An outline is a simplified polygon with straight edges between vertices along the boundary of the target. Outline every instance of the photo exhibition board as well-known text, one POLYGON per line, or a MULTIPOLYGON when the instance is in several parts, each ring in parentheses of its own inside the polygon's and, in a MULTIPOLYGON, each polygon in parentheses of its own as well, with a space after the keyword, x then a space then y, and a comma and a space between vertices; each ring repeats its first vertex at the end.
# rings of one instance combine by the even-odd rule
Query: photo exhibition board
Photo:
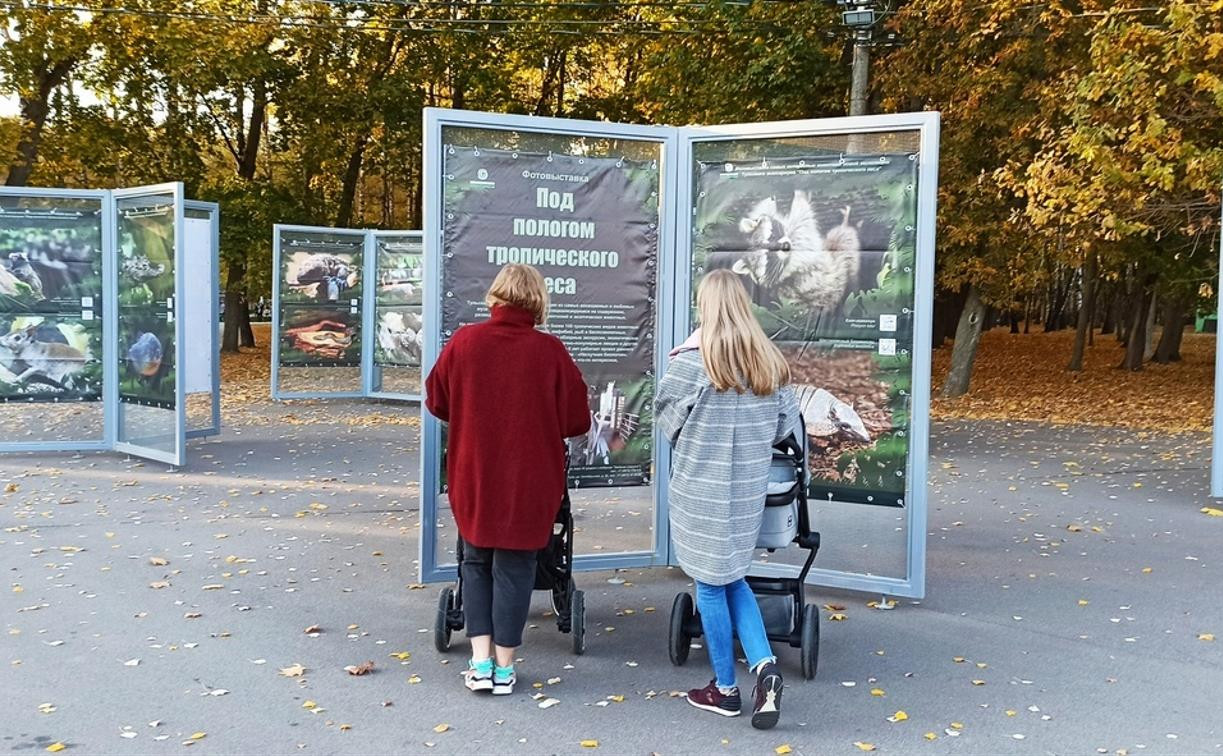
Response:
POLYGON ((118 392, 116 449, 177 465, 183 464, 186 431, 183 368, 185 322, 182 316, 184 281, 182 277, 184 208, 181 184, 119 190, 113 193, 118 255, 117 318, 117 349, 112 358, 118 368, 118 392))
POLYGON ((219 252, 220 210, 217 204, 186 200, 184 212, 184 259, 182 275, 190 284, 184 289, 183 308, 185 335, 184 375, 186 403, 187 438, 219 433, 220 405, 214 398, 220 394, 219 252))
POLYGON ((277 225, 273 228, 273 324, 271 389, 272 399, 365 398, 419 401, 423 319, 423 261, 420 232, 277 225))
MULTIPOLYGON (((695 301, 702 276, 715 269, 731 270, 748 289, 758 321, 787 359, 804 421, 811 477, 808 492, 811 520, 823 541, 812 579, 816 584, 918 598, 924 593, 924 567, 929 384, 929 339, 932 302, 938 115, 930 113, 683 130, 684 180, 680 190, 692 214, 679 242, 689 274, 684 297, 688 310, 679 318, 689 329, 696 326, 695 301)), ((806 555, 796 548, 761 555, 761 570, 793 574, 806 555)))
MULTIPOLYGON (((665 206, 675 167, 674 129, 427 109, 425 133, 425 375, 457 329, 489 318, 485 295, 495 275, 507 263, 530 263, 542 272, 552 301, 545 329, 559 338, 574 357, 588 384, 591 431, 566 441, 574 515, 584 524, 573 546, 578 570, 663 564, 667 550, 665 510, 658 505, 659 480, 666 480, 665 462, 660 466, 653 416, 654 380, 669 342, 670 297, 661 285, 673 242, 665 206)), ((427 580, 453 574, 457 533, 447 500, 444 426, 425 412, 422 484, 424 499, 423 521, 438 524, 422 533, 422 574, 427 580)))
POLYGON ((181 183, 115 190, 88 190, 12 187, 0 188, 0 427, 4 428, 0 452, 115 450, 179 466, 184 460, 184 438, 216 434, 220 427, 216 310, 219 210, 215 204, 183 200, 181 183), (188 389, 180 372, 189 320, 193 343, 213 346, 193 351, 187 370, 210 376, 188 389), (206 219, 208 230, 186 238, 185 208, 206 219), (198 424, 187 424, 188 405, 200 407, 198 424), (183 279, 189 274, 196 283, 185 300, 183 279), (195 267, 187 269, 184 252, 195 267))
POLYGON ((106 330, 111 324, 111 303, 106 298, 107 194, 103 192, 63 190, 9 189, 0 195, 0 427, 4 428, 0 449, 33 448, 102 448, 105 444, 106 330))
POLYGON ((372 346, 367 394, 375 398, 419 400, 422 390, 421 362, 424 338, 423 303, 424 267, 423 239, 420 231, 371 231, 372 253, 367 265, 373 270, 372 285, 366 296, 372 322, 370 326, 372 346))

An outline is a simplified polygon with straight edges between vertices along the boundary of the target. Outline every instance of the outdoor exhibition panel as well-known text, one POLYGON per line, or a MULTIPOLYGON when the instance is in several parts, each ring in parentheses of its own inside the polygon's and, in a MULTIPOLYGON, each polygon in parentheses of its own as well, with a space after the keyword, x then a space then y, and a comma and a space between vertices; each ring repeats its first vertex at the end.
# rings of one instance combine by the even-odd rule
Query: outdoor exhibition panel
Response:
POLYGON ((119 398, 115 449, 177 465, 183 462, 186 429, 185 388, 183 377, 185 337, 182 310, 184 284, 183 199, 181 183, 115 191, 114 201, 119 257, 117 324, 118 328, 119 398))
POLYGON ((0 191, 0 415, 7 432, 0 451, 117 450, 175 465, 183 464, 188 426, 186 392, 193 392, 206 410, 192 437, 219 432, 219 381, 216 330, 218 209, 211 203, 189 203, 202 215, 205 228, 185 238, 185 202, 181 183, 109 191, 9 188, 0 191), (186 334, 200 347, 185 359, 186 334), (188 274, 200 284, 186 288, 188 274))
MULTIPOLYGON (((564 342, 583 371, 590 389, 591 432, 568 442, 575 528, 575 567, 585 570, 665 564, 667 556, 666 510, 659 481, 667 480, 666 457, 655 454, 661 442, 652 418, 655 379, 672 340, 669 260, 673 258, 671 197, 676 167, 675 129, 434 109, 425 111, 424 173, 425 327, 423 372, 427 374, 448 339, 462 326, 488 318, 484 294, 500 267, 509 262, 530 263, 542 271, 553 301, 547 328, 564 342)), ((421 573, 424 581, 452 577, 456 536, 446 490, 443 425, 426 413, 423 420, 422 493, 421 573)))
POLYGON ((368 279, 375 283, 366 291, 368 320, 372 322, 367 337, 373 344, 372 349, 367 349, 368 364, 365 370, 367 395, 375 398, 419 401, 422 391, 421 363, 423 340, 423 240, 419 231, 372 231, 372 252, 366 265, 372 272, 368 279))
POLYGON ((271 391, 273 399, 340 398, 371 398, 419 401, 422 337, 422 239, 418 231, 380 231, 285 225, 274 226, 273 330, 271 391))
POLYGON ((115 364, 110 359, 114 328, 114 257, 106 252, 112 248, 113 225, 110 221, 110 193, 103 191, 54 189, 0 188, 0 423, 4 430, 0 444, 1 451, 108 449, 112 442, 111 403, 109 399, 115 380, 115 364))
MULTIPOLYGON (((808 436, 811 476, 808 489, 812 526, 822 534, 822 545, 809 583, 918 599, 924 594, 930 348, 939 121, 937 112, 683 129, 680 141, 682 173, 678 203, 688 211, 677 246, 680 252, 676 321, 681 332, 695 326, 694 295, 702 275, 715 268, 735 271, 751 293, 758 319, 789 361, 808 436)), ((803 553, 792 549, 775 552, 757 564, 758 574, 797 574, 803 553)))
MULTIPOLYGON (((1218 341, 1221 332, 1216 328, 1215 374, 1214 379, 1213 438, 1210 489, 1212 497, 1223 498, 1223 348, 1219 348, 1218 341)), ((1220 231, 1218 238, 1220 247, 1219 254, 1219 277, 1216 291, 1218 302, 1217 307, 1218 323, 1223 323, 1223 218, 1221 218, 1220 231)))
POLYGON ((217 204, 186 200, 184 214, 184 278, 190 283, 184 292, 183 317, 186 332, 184 365, 187 408, 187 439, 220 433, 220 404, 217 400, 220 390, 219 285, 219 244, 220 212, 217 204), (201 282, 212 282, 210 286, 200 285, 201 282))

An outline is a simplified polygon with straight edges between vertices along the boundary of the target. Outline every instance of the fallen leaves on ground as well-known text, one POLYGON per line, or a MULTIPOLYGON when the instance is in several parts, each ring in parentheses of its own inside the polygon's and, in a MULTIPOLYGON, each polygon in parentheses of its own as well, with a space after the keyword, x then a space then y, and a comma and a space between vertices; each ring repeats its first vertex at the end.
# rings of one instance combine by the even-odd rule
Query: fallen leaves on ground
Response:
POLYGON ((279 670, 279 674, 286 677, 300 677, 304 675, 306 668, 298 663, 279 670))
POLYGON ((1002 327, 982 334, 969 395, 955 399, 939 399, 939 390, 950 368, 951 344, 933 351, 932 371, 935 387, 931 413, 936 420, 1026 420, 1066 424, 1106 425, 1176 432, 1207 431, 1211 429, 1215 334, 1185 333, 1181 350, 1182 362, 1166 365, 1148 363, 1138 372, 1117 369, 1123 355, 1114 336, 1096 334, 1094 346, 1086 348, 1083 371, 1075 374, 1066 370, 1074 338, 1074 329, 1050 333, 1012 334, 1002 327))
POLYGON ((860 750, 866 752, 872 752, 876 750, 876 746, 872 743, 860 741, 855 741, 853 745, 860 750))
POLYGON ((362 676, 367 675, 372 672, 375 666, 374 662, 372 660, 368 660, 358 665, 351 665, 343 667, 349 675, 356 676, 362 676))
POLYGON ((897 723, 905 721, 909 718, 906 712, 902 710, 898 710, 895 714, 887 718, 888 722, 897 723))
POLYGON ((445 733, 451 729, 450 724, 442 723, 437 725, 432 729, 436 733, 445 733))

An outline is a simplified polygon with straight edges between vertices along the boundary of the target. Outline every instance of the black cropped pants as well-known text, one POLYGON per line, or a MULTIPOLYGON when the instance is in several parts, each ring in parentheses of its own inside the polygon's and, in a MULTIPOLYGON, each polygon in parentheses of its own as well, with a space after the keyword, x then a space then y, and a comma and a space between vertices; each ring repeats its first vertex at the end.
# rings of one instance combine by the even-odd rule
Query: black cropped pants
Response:
POLYGON ((462 600, 467 637, 491 635, 495 645, 510 648, 522 646, 522 637, 529 613, 531 596, 535 583, 537 564, 537 551, 481 548, 464 541, 462 565, 462 600))

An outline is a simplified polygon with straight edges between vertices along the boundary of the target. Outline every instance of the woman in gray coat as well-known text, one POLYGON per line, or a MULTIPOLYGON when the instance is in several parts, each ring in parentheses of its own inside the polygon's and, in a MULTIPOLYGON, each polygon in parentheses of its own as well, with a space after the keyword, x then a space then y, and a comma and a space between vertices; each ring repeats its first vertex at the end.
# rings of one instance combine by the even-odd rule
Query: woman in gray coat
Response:
POLYGON ((762 520, 773 445, 797 430, 799 411, 785 358, 769 340, 754 317, 746 291, 733 273, 721 269, 704 277, 697 298, 701 327, 677 351, 659 384, 656 402, 656 420, 674 448, 669 489, 671 536, 680 565, 695 582, 698 607, 715 678, 707 687, 690 691, 687 699, 693 706, 726 716, 737 716, 743 707, 736 682, 733 638, 737 635, 756 678, 752 724, 761 730, 773 727, 779 719, 782 679, 775 662, 755 597, 744 579, 750 566, 762 520))

